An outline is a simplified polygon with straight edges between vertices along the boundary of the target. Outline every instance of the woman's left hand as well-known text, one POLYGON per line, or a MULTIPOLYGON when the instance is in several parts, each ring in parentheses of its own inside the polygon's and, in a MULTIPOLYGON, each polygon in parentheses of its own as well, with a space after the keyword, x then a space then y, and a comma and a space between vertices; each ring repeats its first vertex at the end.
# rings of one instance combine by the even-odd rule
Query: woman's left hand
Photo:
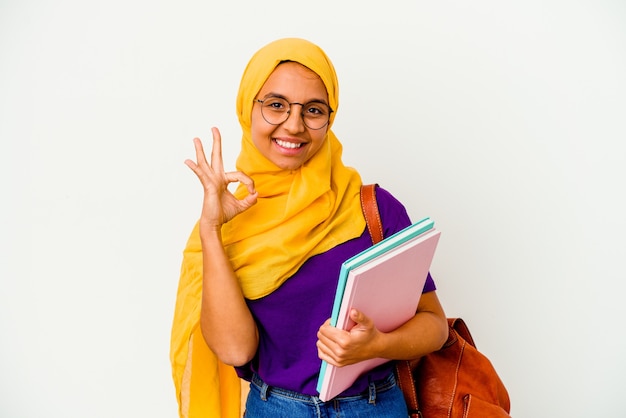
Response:
POLYGON ((349 331, 339 329, 330 325, 330 319, 323 324, 318 331, 317 335, 318 339, 317 343, 318 355, 321 359, 332 365, 341 367, 372 358, 379 357, 377 347, 382 334, 374 325, 373 321, 361 312, 353 308, 350 313, 350 319, 356 323, 349 331))
POLYGON ((319 357, 331 364, 337 366, 343 366, 373 358, 380 358, 401 360, 406 359, 415 359, 441 348, 448 338, 448 326, 446 316, 437 297, 436 291, 422 293, 416 313, 411 319, 393 331, 387 332, 382 332, 375 327, 373 321, 361 312, 352 309, 350 313, 350 319, 356 323, 348 332, 331 326, 329 320, 322 325, 317 333, 318 339, 317 345, 319 357))

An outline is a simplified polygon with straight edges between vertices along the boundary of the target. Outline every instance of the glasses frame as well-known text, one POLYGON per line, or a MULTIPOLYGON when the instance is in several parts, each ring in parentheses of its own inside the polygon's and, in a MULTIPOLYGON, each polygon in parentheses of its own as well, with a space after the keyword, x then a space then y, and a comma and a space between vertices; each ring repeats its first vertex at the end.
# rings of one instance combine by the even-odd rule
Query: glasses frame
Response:
POLYGON ((306 103, 293 102, 289 102, 282 97, 278 96, 270 96, 263 99, 254 99, 254 102, 257 102, 261 104, 261 114, 263 118, 268 124, 276 126, 280 125, 288 120, 291 112, 292 105, 300 105, 302 110, 301 109, 300 115, 305 126, 309 129, 313 130, 317 130, 321 129, 325 127, 330 123, 330 119, 331 115, 334 111, 329 105, 323 102, 317 101, 314 100, 306 103), (317 128, 313 128, 308 125, 304 116, 304 107, 311 103, 318 103, 323 104, 327 106, 329 110, 328 119, 322 126, 317 128), (286 113, 286 118, 281 122, 277 123, 273 123, 269 121, 266 117, 263 112, 263 103, 267 100, 272 98, 276 99, 281 99, 285 101, 289 106, 289 107, 286 113))

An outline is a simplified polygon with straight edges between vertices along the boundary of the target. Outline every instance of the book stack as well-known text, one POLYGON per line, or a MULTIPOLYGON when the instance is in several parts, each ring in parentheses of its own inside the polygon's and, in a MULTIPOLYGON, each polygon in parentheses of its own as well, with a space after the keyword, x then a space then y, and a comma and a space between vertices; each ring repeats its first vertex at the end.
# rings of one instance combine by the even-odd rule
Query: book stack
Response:
MULTIPOLYGON (((434 222, 429 218, 425 218, 390 236, 344 262, 341 267, 331 318, 331 325, 344 330, 349 330, 356 324, 348 317, 352 308, 357 309, 373 320, 377 329, 383 332, 390 332, 414 317, 431 264, 440 234, 434 227, 434 222)), ((390 360, 377 358, 342 367, 336 367, 324 361, 322 363, 317 387, 321 401, 327 401, 335 397, 347 389, 364 373, 390 360)))

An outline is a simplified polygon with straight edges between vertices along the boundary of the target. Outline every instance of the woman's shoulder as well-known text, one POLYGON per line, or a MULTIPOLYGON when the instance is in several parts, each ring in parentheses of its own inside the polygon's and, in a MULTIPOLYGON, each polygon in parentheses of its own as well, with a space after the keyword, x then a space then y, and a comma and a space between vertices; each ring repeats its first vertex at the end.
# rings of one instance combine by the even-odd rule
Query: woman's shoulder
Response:
POLYGON ((377 184, 376 187, 376 197, 379 204, 383 203, 387 203, 387 202, 391 204, 403 206, 401 202, 388 190, 382 186, 377 184))
POLYGON ((405 206, 387 189, 377 184, 376 191, 376 199, 380 210, 386 209, 390 210, 394 210, 406 212, 405 206))
POLYGON ((411 221, 405 207, 390 191, 379 185, 376 188, 376 198, 386 237, 391 233, 394 233, 410 225, 411 221))

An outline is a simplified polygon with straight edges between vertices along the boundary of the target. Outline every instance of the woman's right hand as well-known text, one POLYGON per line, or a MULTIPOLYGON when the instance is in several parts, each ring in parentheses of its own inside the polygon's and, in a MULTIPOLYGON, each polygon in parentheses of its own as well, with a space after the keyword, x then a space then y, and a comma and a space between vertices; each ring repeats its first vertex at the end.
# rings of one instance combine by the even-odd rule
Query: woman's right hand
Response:
POLYGON ((254 357, 258 346, 258 329, 244 298, 241 286, 224 249, 221 238, 221 229, 222 225, 249 208, 257 202, 257 193, 251 178, 240 172, 225 173, 222 160, 221 137, 218 128, 212 128, 213 143, 210 160, 206 158, 202 143, 198 138, 194 139, 197 161, 188 160, 184 161, 198 177, 204 189, 204 196, 199 228, 202 250, 202 302, 200 314, 200 323, 202 334, 209 348, 223 363, 239 366, 246 364, 254 357), (238 200, 228 189, 229 183, 238 182, 246 186, 249 194, 238 200))
POLYGON ((207 161, 202 143, 199 138, 194 139, 197 163, 189 159, 184 162, 198 177, 204 189, 204 195, 202 212, 200 220, 202 226, 220 231, 222 225, 230 220, 256 203, 257 199, 257 193, 252 179, 244 173, 237 171, 225 173, 223 165, 220 131, 214 127, 212 129, 213 143, 210 163, 207 161), (228 189, 228 185, 234 182, 239 182, 245 185, 249 193, 245 198, 238 200, 228 189))

